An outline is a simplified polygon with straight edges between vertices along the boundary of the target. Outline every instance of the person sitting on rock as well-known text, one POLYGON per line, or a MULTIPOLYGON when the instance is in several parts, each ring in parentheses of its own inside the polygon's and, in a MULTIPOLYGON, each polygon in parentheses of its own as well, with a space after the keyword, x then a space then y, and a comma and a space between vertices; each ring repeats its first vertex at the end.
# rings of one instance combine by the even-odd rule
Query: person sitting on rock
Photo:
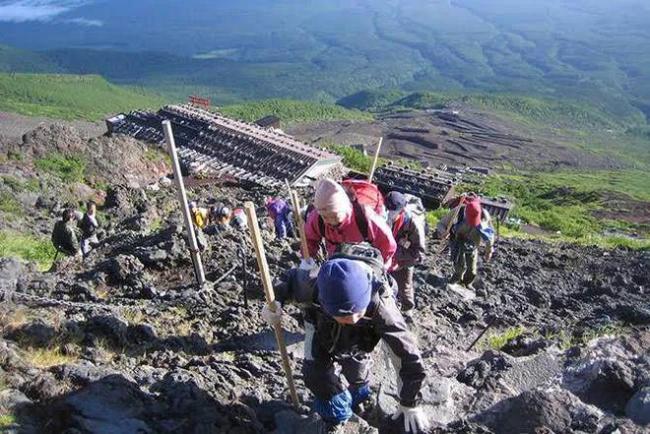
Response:
POLYGON ((367 243, 341 245, 340 251, 324 263, 317 274, 301 268, 290 269, 275 287, 276 300, 273 309, 267 304, 262 310, 262 317, 273 327, 281 322, 283 314, 280 302, 293 301, 303 306, 312 326, 305 328, 305 342, 303 372, 305 384, 315 396, 314 407, 331 432, 337 430, 352 417, 353 411, 364 413, 364 407, 372 403, 369 381, 370 355, 379 342, 383 341, 398 373, 401 386, 399 392, 400 407, 393 419, 402 417, 405 430, 409 433, 427 429, 428 421, 419 403, 421 387, 425 378, 425 371, 415 337, 409 330, 394 299, 395 283, 385 270, 381 252, 367 243), (339 364, 348 386, 344 385, 335 368, 335 363, 339 364))
POLYGON ((202 207, 198 207, 197 203, 194 201, 189 202, 189 208, 190 212, 194 225, 198 228, 202 230, 207 226, 209 221, 209 217, 208 210, 202 207))
POLYGON ((274 198, 268 198, 265 205, 268 213, 272 220, 273 220, 276 234, 276 239, 283 239, 287 237, 294 237, 294 231, 292 217, 292 210, 285 200, 279 197, 274 198))
POLYGON ((386 196, 386 206, 388 210, 388 222, 392 229, 397 245, 397 249, 394 259, 395 266, 391 273, 398 286, 398 295, 401 306, 402 313, 408 320, 412 318, 412 313, 415 306, 413 278, 415 265, 422 262, 426 250, 425 243, 424 210, 418 198, 393 191, 386 196), (416 206, 410 206, 411 202, 416 206))
POLYGON ((68 208, 62 212, 61 219, 56 222, 54 226, 51 238, 53 244, 56 250, 68 256, 77 256, 80 252, 80 248, 76 231, 76 219, 74 209, 68 208))
POLYGON ((99 226, 96 216, 96 203, 91 200, 87 202, 87 208, 86 213, 84 213, 78 225, 78 226, 81 231, 81 250, 84 257, 86 257, 92 248, 96 247, 99 243, 96 232, 99 226))
POLYGON ((321 241, 325 239, 325 245, 328 257, 333 255, 341 243, 350 243, 369 242, 382 253, 386 269, 390 268, 396 249, 396 242, 385 220, 374 212, 370 207, 364 206, 356 202, 352 202, 341 185, 330 179, 326 179, 321 181, 316 189, 314 197, 314 210, 308 213, 305 231, 310 257, 315 258, 320 249, 321 241))
POLYGON ((459 209, 454 211, 442 218, 438 224, 437 232, 443 232, 445 228, 450 227, 450 251, 454 269, 454 273, 449 282, 451 284, 462 284, 471 289, 477 275, 478 259, 478 251, 482 240, 486 245, 484 260, 487 262, 491 260, 494 250, 494 230, 489 212, 482 208, 480 197, 473 195, 460 197, 459 209))

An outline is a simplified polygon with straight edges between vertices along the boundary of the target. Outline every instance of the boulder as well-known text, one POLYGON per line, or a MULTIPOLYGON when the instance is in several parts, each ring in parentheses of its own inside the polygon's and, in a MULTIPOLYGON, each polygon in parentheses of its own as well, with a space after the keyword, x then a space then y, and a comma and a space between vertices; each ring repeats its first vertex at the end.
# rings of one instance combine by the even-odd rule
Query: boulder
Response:
POLYGON ((650 386, 646 386, 637 391, 628 402, 625 408, 625 414, 637 424, 646 425, 650 425, 650 386))

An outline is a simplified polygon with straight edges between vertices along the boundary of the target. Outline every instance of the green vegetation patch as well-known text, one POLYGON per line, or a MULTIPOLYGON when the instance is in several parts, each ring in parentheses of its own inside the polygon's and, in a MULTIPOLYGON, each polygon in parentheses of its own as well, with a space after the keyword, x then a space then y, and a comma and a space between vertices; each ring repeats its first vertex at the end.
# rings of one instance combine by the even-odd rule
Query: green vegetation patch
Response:
POLYGON ((12 257, 34 262, 38 264, 40 270, 45 271, 50 267, 55 255, 55 250, 50 240, 46 238, 41 238, 30 235, 7 231, 0 231, 0 257, 12 257))
POLYGON ((19 215, 23 213, 22 205, 20 203, 11 193, 4 191, 0 191, 0 211, 9 214, 15 215, 19 215))
POLYGON ((51 153, 46 156, 35 160, 35 166, 39 169, 52 174, 58 177, 63 181, 68 182, 84 182, 84 178, 86 166, 86 162, 82 157, 73 155, 65 155, 58 153, 51 153))
POLYGON ((523 334, 527 330, 521 326, 515 326, 507 329, 501 333, 497 334, 493 334, 488 337, 486 342, 488 347, 495 350, 499 350, 505 346, 508 342, 514 339, 523 334))
POLYGON ((274 115, 280 118, 281 122, 285 123, 290 122, 308 122, 342 120, 372 120, 372 115, 358 110, 351 110, 337 105, 324 103, 304 101, 277 99, 271 99, 232 105, 223 107, 220 111, 224 115, 249 122, 253 122, 268 115, 274 115))
MULTIPOLYGON (((363 91, 338 100, 340 104, 349 108, 377 111, 399 111, 405 109, 443 109, 454 104, 461 104, 485 110, 525 123, 543 124, 547 126, 568 127, 573 129, 588 128, 596 128, 600 130, 619 127, 619 121, 613 119, 611 115, 593 106, 570 100, 554 100, 538 97, 512 94, 464 93, 451 91, 433 92, 428 91, 411 93, 405 96, 400 91, 363 91)), ((639 129, 635 129, 637 134, 641 134, 639 129)))
POLYGON ((23 180, 13 176, 9 175, 4 175, 0 178, 3 184, 9 187, 12 191, 17 192, 22 192, 26 191, 33 192, 39 191, 40 187, 39 180, 35 178, 31 178, 27 180, 23 180))
POLYGON ((127 88, 114 85, 96 75, 44 74, 14 74, 0 73, 0 111, 7 111, 32 116, 43 116, 60 119, 83 119, 92 121, 101 119, 109 114, 136 109, 160 107, 164 102, 160 97, 135 88, 127 88))
POLYGON ((16 424, 16 417, 12 414, 4 413, 6 414, 0 414, 0 429, 6 429, 10 428, 16 424))
POLYGON ((642 171, 629 170, 625 171, 559 172, 528 173, 513 175, 497 175, 489 177, 485 184, 478 189, 481 193, 490 196, 505 195, 515 202, 516 206, 511 215, 555 234, 548 234, 562 240, 602 245, 607 247, 622 246, 637 248, 650 248, 649 230, 647 226, 637 225, 624 220, 624 215, 620 214, 618 219, 607 220, 595 218, 594 213, 598 211, 609 210, 617 212, 622 211, 609 206, 610 197, 628 200, 650 202, 650 186, 647 181, 647 174, 642 171), (604 235, 608 230, 622 234, 613 236, 604 235), (635 238, 625 235, 634 232, 642 236, 635 238))

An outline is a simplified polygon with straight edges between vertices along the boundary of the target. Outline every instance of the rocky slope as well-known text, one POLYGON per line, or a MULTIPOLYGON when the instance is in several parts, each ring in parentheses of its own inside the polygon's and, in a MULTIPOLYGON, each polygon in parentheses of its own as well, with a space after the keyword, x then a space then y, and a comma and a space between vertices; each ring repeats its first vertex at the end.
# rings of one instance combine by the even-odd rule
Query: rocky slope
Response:
MULTIPOLYGON (((174 192, 168 181, 150 182, 159 176, 157 169, 131 187, 123 180, 109 187, 102 210, 101 245, 83 262, 59 260, 50 272, 41 273, 32 265, 13 259, 0 259, 0 288, 3 298, 0 315, 0 409, 14 418, 5 423, 6 433, 317 433, 317 421, 308 409, 310 398, 300 377, 302 332, 297 309, 290 307, 285 327, 302 405, 297 411, 290 404, 273 334, 260 317, 263 296, 247 232, 235 232, 212 236, 203 257, 210 285, 197 291, 174 192)), ((430 239, 429 258, 416 272, 418 314, 412 330, 417 334, 429 376, 422 395, 436 433, 638 433, 649 432, 650 398, 650 253, 620 249, 607 251, 596 248, 502 239, 492 262, 483 266, 476 296, 446 287, 451 264, 436 242, 430 239), (472 349, 466 350, 488 323, 491 327, 472 349)), ((378 347, 372 376, 378 407, 368 422, 382 432, 399 432, 399 427, 387 418, 396 406, 393 396, 395 374, 378 347)), ((249 199, 260 205, 265 191, 240 187, 203 186, 189 192, 200 201, 223 200, 237 206, 249 199)), ((271 272, 276 275, 298 262, 297 242, 278 242, 265 230, 264 234, 271 272)), ((53 183, 30 198, 53 204, 39 209, 32 231, 46 233, 56 214, 56 190, 53 183)), ((29 159, 11 163, 25 177, 33 176, 29 159)), ((349 432, 373 432, 364 421, 356 421, 349 432)), ((111 149, 115 139, 99 138, 111 149)), ((17 229, 16 221, 4 224, 17 229)))

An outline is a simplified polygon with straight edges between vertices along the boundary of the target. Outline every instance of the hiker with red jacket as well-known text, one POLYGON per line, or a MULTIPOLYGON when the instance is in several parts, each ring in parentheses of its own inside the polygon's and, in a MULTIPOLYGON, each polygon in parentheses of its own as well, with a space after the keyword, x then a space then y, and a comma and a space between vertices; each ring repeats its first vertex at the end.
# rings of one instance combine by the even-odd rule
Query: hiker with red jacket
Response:
POLYGON ((451 227, 450 238, 450 248, 454 269, 454 273, 449 283, 453 284, 460 283, 471 289, 477 275, 478 251, 482 240, 486 245, 484 260, 489 262, 494 252, 494 230, 489 212, 482 208, 480 197, 473 195, 460 198, 459 209, 444 217, 438 224, 438 228, 451 227))
POLYGON ((367 241, 381 252, 387 270, 391 269, 393 257, 397 248, 395 240, 391 231, 384 219, 375 213, 370 207, 361 205, 358 201, 351 201, 348 195, 341 185, 330 179, 324 179, 319 183, 314 196, 314 210, 308 214, 305 231, 310 257, 315 258, 319 250, 321 242, 324 238, 328 258, 333 255, 341 243, 357 243, 367 241))
POLYGON ((408 195, 421 206, 417 209, 408 202, 407 195, 394 191, 386 195, 386 206, 388 210, 388 222, 392 229, 397 245, 397 251, 394 258, 395 266, 391 274, 398 284, 398 295, 403 316, 408 320, 412 319, 412 313, 415 306, 413 281, 414 273, 414 266, 423 260, 425 252, 425 245, 424 210, 418 198, 408 195))

